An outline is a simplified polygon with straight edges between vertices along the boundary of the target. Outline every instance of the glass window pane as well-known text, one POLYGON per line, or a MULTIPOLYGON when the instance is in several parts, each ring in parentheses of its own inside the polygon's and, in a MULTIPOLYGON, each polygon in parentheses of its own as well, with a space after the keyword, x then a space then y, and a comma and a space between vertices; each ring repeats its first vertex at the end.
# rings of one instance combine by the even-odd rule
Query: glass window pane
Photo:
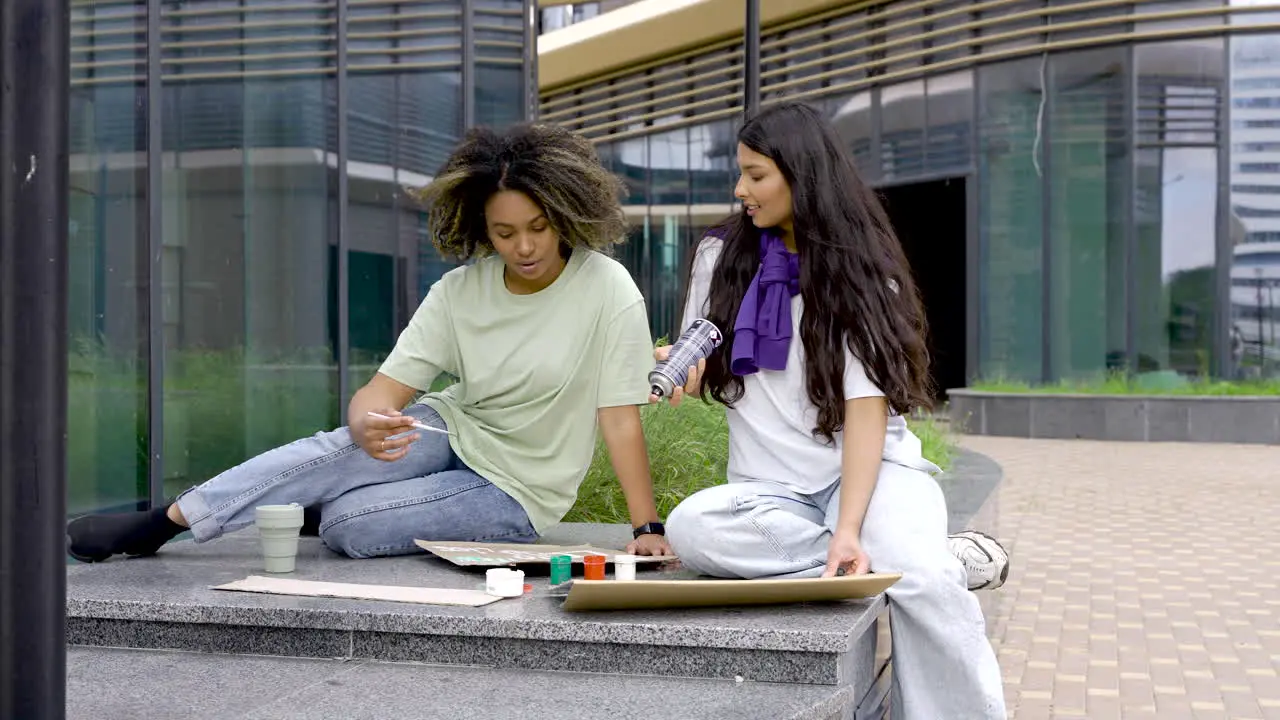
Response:
POLYGON ((831 109, 828 114, 837 132, 849 147, 858 169, 865 179, 870 180, 876 178, 876 169, 871 165, 872 111, 872 93, 868 91, 861 91, 850 95, 834 98, 831 102, 831 109))
POLYGON ((736 123, 730 119, 689 127, 690 148, 689 155, 691 202, 695 205, 713 205, 715 214, 727 212, 733 200, 733 189, 737 175, 737 158, 736 123))
POLYGON ((642 293, 647 293, 647 250, 650 234, 648 198, 648 143, 646 137, 637 137, 613 143, 608 154, 609 168, 626 183, 622 204, 630 226, 627 240, 615 250, 615 255, 629 270, 642 293))
POLYGON ((103 58, 96 45, 133 45, 106 58, 125 63, 74 68, 69 99, 68 355, 67 509, 71 516, 104 509, 133 509, 148 497, 146 386, 148 370, 144 318, 147 257, 146 136, 146 84, 128 79, 143 70, 144 3, 127 4, 77 5, 72 9, 72 62, 103 58), (100 38, 86 33, 106 27, 120 32, 100 38))
POLYGON ((1127 197, 1128 136, 1124 108, 1126 78, 1123 68, 1125 49, 1115 48, 1052 56, 1050 68, 1055 93, 1049 118, 1051 238, 1050 277, 1050 375, 1055 379, 1100 375, 1107 369, 1124 369, 1126 350, 1125 288, 1126 278, 1124 221, 1127 197))
POLYGON ((924 172, 926 105, 924 80, 916 80, 881 88, 880 102, 881 140, 880 146, 881 162, 881 178, 894 179, 918 175, 924 172))
MULTIPOLYGON (((349 386, 354 390, 369 381, 432 284, 457 264, 440 258, 426 234, 426 217, 403 189, 422 187, 436 174, 462 135, 462 92, 460 70, 414 71, 358 74, 350 78, 349 141, 352 162, 348 165, 349 200, 348 217, 349 247, 349 386)), ((518 103, 519 91, 510 93, 507 102, 518 103)), ((495 103, 483 103, 487 111, 495 110, 495 103)), ((477 112, 483 106, 477 93, 477 112)))
POLYGON ((1039 160, 1039 112, 1043 98, 1039 59, 1028 59, 979 68, 979 118, 980 278, 979 339, 980 373, 986 379, 1004 378, 1033 381, 1042 379, 1042 283, 1042 170, 1039 160))
POLYGON ((645 137, 625 139, 614 145, 612 171, 622 179, 626 186, 626 193, 624 197, 624 203, 632 205, 647 205, 649 201, 648 190, 648 143, 645 137))
POLYGON ((523 70, 521 66, 476 64, 475 106, 476 124, 502 128, 523 120, 524 109, 521 103, 523 88, 523 70))
POLYGON ((333 79, 317 76, 282 79, 243 78, 166 82, 163 95, 164 144, 168 150, 162 183, 165 305, 164 456, 166 491, 169 496, 267 449, 337 424, 336 322, 333 206, 337 173, 330 164, 336 109, 333 79), (213 121, 199 116, 207 107, 220 109, 213 121))
POLYGON ((1169 370, 1188 375, 1207 375, 1211 366, 1214 328, 1217 219, 1217 143, 1216 106, 1224 93, 1223 51, 1221 38, 1139 46, 1136 51, 1138 80, 1137 168, 1135 213, 1136 237, 1133 277, 1136 364, 1139 372, 1169 370))
POLYGON ((676 327, 680 320, 683 282, 684 258, 688 253, 690 158, 690 134, 688 129, 682 128, 651 136, 649 140, 649 155, 651 198, 650 216, 652 228, 649 252, 650 280, 646 297, 653 337, 667 336, 672 339, 680 331, 676 327))
POLYGON ((1232 325, 1230 329, 1232 354, 1228 372, 1237 377, 1280 377, 1280 337, 1276 336, 1280 320, 1280 161, 1280 110, 1280 35, 1240 35, 1231 37, 1231 87, 1230 91, 1231 143, 1231 195, 1233 262, 1231 273, 1232 325))
POLYGON ((932 174, 949 171, 965 172, 972 165, 972 129, 974 106, 973 71, 965 71, 926 78, 928 127, 924 162, 926 171, 932 174))
POLYGON ((739 121, 735 118, 689 127, 690 147, 689 151, 691 199, 688 217, 687 250, 681 254, 679 275, 680 279, 677 301, 681 314, 687 291, 687 287, 693 254, 708 228, 722 221, 734 208, 733 189, 737 179, 736 133, 739 121))

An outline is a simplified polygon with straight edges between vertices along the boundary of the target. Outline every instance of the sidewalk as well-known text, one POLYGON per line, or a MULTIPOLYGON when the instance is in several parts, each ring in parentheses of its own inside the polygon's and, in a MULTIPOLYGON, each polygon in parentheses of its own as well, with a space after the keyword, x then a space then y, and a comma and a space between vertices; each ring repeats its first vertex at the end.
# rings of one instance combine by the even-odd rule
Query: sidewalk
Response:
POLYGON ((1005 477, 994 497, 994 527, 983 527, 1006 543, 1014 557, 1009 582, 995 593, 996 607, 989 630, 1001 658, 1011 719, 1087 718, 1280 720, 1280 450, 1276 447, 1040 440, 967 436, 962 445, 990 456, 1003 466, 1005 477))

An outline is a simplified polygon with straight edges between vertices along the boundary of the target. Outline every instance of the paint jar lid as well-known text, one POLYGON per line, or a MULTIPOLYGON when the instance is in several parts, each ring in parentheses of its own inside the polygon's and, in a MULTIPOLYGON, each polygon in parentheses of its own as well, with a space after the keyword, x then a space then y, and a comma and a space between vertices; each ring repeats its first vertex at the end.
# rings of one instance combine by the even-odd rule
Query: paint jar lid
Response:
POLYGON ((605 555, 589 554, 583 557, 584 564, 593 565, 606 563, 607 559, 605 555))
POLYGON ((552 566, 570 565, 572 562, 572 557, 569 555, 555 555, 550 558, 550 562, 552 566))
POLYGON ((638 556, 633 555, 620 554, 613 556, 613 562, 616 564, 636 564, 638 560, 638 556))

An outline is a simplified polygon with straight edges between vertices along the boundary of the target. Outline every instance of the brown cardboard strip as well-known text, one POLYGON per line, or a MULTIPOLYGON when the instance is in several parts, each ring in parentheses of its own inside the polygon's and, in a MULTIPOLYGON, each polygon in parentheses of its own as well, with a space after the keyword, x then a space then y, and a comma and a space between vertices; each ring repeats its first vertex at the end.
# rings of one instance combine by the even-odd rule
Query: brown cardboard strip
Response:
POLYGON ((866 574, 826 578, 739 580, 638 580, 634 581, 598 580, 574 580, 563 605, 566 611, 710 607, 783 604, 858 599, 874 597, 893 585, 903 576, 899 573, 866 574))

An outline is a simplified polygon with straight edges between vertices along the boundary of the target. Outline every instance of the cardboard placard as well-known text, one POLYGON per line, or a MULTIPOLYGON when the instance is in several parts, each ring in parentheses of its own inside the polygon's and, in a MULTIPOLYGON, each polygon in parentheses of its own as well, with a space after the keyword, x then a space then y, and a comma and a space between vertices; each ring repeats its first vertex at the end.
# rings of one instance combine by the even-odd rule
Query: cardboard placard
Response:
MULTIPOLYGON (((615 549, 603 549, 587 545, 564 546, 539 544, 459 542, 444 541, 440 542, 414 540, 419 547, 456 565, 498 567, 525 564, 550 565, 551 557, 557 555, 570 555, 572 564, 581 564, 585 555, 593 554, 606 556, 606 563, 613 564, 614 556, 625 554, 615 549)), ((675 560, 675 556, 636 556, 637 564, 658 563, 675 560)))
POLYGON ((899 573, 867 574, 824 578, 738 580, 641 580, 620 582, 615 580, 574 580, 562 606, 565 611, 574 611, 742 606, 751 605, 767 605, 859 599, 874 597, 893 585, 903 576, 899 573))
POLYGON ((498 601, 501 597, 478 590, 373 585, 299 580, 295 579, 261 576, 249 576, 244 579, 212 587, 216 590, 221 590, 299 596, 378 600, 410 603, 478 607, 498 601))

